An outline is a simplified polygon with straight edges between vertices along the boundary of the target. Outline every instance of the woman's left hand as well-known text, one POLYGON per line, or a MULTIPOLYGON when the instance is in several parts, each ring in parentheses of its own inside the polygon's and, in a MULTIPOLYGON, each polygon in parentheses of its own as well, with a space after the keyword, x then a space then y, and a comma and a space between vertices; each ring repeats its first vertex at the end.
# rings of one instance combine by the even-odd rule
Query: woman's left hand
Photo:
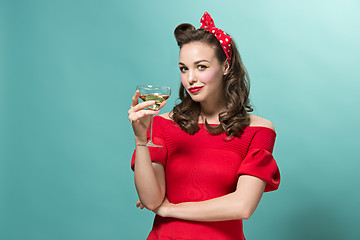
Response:
POLYGON ((169 217, 169 213, 170 209, 174 204, 170 203, 168 199, 167 198, 166 196, 164 199, 164 200, 160 206, 154 210, 152 211, 156 214, 162 217, 169 217))
MULTIPOLYGON (((169 211, 171 206, 175 205, 171 203, 170 203, 166 196, 164 199, 164 200, 161 205, 154 210, 152 211, 156 214, 163 217, 168 217, 169 211)), ((140 208, 140 209, 144 209, 144 207, 140 200, 138 200, 136 204, 136 206, 140 208)))

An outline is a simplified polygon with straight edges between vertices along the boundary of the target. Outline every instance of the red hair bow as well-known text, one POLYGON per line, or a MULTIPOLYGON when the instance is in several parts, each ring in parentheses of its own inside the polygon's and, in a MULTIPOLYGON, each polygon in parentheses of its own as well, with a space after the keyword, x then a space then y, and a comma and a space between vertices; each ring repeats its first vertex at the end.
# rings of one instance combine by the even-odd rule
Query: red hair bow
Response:
POLYGON ((217 39, 221 45, 227 57, 228 61, 230 65, 230 62, 232 54, 231 43, 231 37, 225 33, 225 32, 218 28, 216 28, 213 20, 209 14, 206 11, 200 21, 201 25, 200 29, 204 29, 213 34, 214 34, 217 39))

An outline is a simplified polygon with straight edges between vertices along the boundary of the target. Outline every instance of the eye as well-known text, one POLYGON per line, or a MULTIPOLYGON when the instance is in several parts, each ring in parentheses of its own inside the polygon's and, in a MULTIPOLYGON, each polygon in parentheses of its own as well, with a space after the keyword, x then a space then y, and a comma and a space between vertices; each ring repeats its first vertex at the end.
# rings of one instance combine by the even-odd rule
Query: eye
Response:
POLYGON ((182 73, 184 73, 187 69, 188 71, 188 68, 183 66, 180 66, 179 68, 182 73))
POLYGON ((204 70, 209 67, 205 65, 199 65, 196 67, 200 70, 204 70))

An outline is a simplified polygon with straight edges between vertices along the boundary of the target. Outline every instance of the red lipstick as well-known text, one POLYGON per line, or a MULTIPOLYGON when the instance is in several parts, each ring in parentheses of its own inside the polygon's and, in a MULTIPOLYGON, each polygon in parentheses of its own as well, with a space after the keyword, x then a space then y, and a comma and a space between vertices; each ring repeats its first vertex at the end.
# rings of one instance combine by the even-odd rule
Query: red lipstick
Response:
POLYGON ((200 87, 190 87, 188 90, 192 93, 194 93, 199 91, 204 87, 202 86, 200 87))

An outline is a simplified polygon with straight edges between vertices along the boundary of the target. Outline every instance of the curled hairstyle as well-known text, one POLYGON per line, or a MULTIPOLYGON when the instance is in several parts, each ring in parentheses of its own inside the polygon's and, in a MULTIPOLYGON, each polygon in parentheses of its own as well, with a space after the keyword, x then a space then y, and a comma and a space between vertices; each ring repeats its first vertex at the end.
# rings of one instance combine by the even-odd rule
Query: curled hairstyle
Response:
MULTIPOLYGON (((231 44, 232 52, 232 56, 228 73, 223 78, 223 94, 226 106, 226 110, 218 114, 219 118, 220 124, 216 126, 212 126, 205 120, 205 125, 208 131, 213 134, 219 134, 225 132, 228 138, 236 137, 239 133, 241 134, 244 127, 248 126, 250 122, 247 112, 252 112, 253 110, 250 104, 249 96, 250 86, 248 74, 242 62, 238 51, 233 39, 231 44)), ((174 107, 172 113, 171 117, 176 124, 180 126, 181 129, 190 134, 195 134, 200 128, 198 122, 201 112, 200 103, 193 101, 182 84, 180 84, 179 99, 182 101, 174 107)), ((195 42, 202 42, 214 47, 216 56, 220 64, 228 60, 220 44, 214 35, 203 29, 196 29, 192 24, 181 24, 175 29, 174 34, 180 50, 184 44, 195 42)))

